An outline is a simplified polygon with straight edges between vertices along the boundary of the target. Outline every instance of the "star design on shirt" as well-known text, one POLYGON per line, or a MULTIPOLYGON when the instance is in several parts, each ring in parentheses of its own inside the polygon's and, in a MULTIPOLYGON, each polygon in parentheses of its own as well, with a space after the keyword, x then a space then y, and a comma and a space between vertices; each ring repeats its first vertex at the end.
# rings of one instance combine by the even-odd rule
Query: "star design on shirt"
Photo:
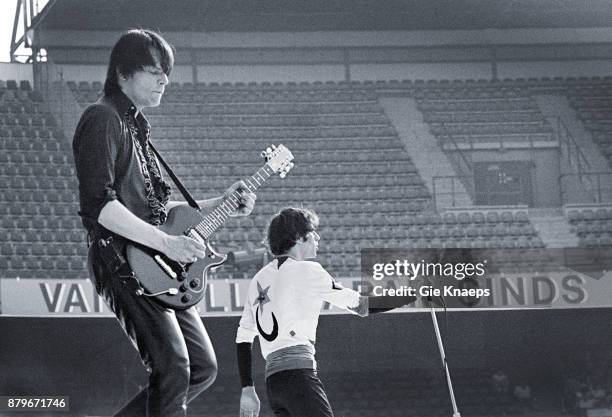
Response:
POLYGON ((265 304, 271 301, 267 294, 270 287, 271 286, 269 286, 264 289, 261 286, 259 282, 257 282, 257 286, 259 295, 253 304, 254 305, 259 304, 262 314, 264 313, 263 309, 265 304))

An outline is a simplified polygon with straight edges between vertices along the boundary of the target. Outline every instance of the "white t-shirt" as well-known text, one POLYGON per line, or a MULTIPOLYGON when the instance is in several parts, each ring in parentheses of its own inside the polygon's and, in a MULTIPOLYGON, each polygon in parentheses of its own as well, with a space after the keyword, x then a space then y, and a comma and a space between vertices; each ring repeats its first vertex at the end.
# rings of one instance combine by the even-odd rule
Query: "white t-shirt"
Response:
POLYGON ((251 281, 246 298, 236 338, 237 343, 252 343, 255 337, 259 336, 262 354, 264 358, 276 350, 297 345, 314 345, 318 320, 323 301, 348 310, 359 307, 360 301, 360 294, 352 289, 344 288, 332 278, 330 274, 317 262, 295 260, 289 257, 279 268, 277 258, 262 268, 251 281))

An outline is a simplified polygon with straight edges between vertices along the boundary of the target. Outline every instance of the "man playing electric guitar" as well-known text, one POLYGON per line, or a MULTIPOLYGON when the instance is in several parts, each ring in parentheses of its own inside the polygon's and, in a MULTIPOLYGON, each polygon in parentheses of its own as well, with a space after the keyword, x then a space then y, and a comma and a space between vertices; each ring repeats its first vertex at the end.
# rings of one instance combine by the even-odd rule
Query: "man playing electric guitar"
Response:
MULTIPOLYGON (((143 108, 159 106, 174 62, 172 47, 157 33, 146 30, 132 30, 123 34, 112 50, 102 98, 85 110, 74 133, 73 150, 79 184, 80 214, 90 237, 88 265, 98 293, 103 296, 132 342, 137 348, 150 374, 149 384, 120 410, 115 416, 144 417, 186 417, 186 404, 214 382, 217 365, 212 345, 196 308, 176 309, 169 308, 135 290, 132 279, 126 277, 124 260, 126 244, 130 241, 152 249, 181 264, 189 264, 206 255, 204 243, 185 235, 169 235, 156 226, 164 224, 169 210, 183 203, 169 201, 170 187, 162 177, 158 162, 149 145, 150 127, 142 112, 143 108)), ((230 187, 225 195, 239 195, 235 216, 249 215, 257 198, 241 180, 230 187)), ((211 208, 221 203, 223 196, 197 202, 202 209, 211 208)))

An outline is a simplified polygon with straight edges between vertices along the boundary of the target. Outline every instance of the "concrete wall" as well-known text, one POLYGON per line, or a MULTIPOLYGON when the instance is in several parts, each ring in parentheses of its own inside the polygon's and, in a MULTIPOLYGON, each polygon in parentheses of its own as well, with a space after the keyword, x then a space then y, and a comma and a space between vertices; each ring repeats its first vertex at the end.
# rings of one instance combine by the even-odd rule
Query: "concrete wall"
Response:
POLYGON ((73 65, 59 65, 56 67, 60 73, 63 80, 68 81, 73 81, 77 82, 82 81, 104 81, 106 74, 106 67, 99 65, 82 65, 77 64, 73 65))
MULTIPOLYGON (((98 81, 102 82, 105 80, 107 68, 106 65, 84 64, 63 64, 61 65, 56 65, 57 70, 61 72, 62 79, 66 81, 72 81, 76 82, 83 81, 98 81)), ((171 75, 171 81, 184 83, 184 82, 193 82, 193 74, 192 67, 184 65, 175 65, 171 75)), ((59 74, 55 77, 58 78, 59 74)))
MULTIPOLYGON (((239 64, 233 65, 197 65, 196 70, 197 77, 195 81, 193 66, 176 64, 171 77, 172 82, 260 82, 341 81, 345 79, 346 70, 345 66, 328 64, 286 65, 239 64)), ((406 63, 374 64, 353 64, 349 66, 350 79, 356 81, 374 80, 409 79, 415 80, 442 79, 491 79, 493 75, 490 63, 406 63)), ((612 60, 608 61, 596 61, 520 62, 505 62, 497 65, 498 79, 513 78, 550 77, 608 76, 612 75, 612 60)), ((78 81, 104 81, 107 64, 62 64, 65 80, 78 81)), ((5 70, 0 65, 0 79, 32 79, 31 66, 20 64, 0 64, 1 65, 15 65, 20 68, 5 70)))
POLYGON ((490 64, 486 63, 399 63, 395 64, 355 64, 350 67, 351 80, 356 80, 360 81, 367 80, 413 79, 490 79, 492 76, 490 64))
POLYGON ((197 77, 199 82, 272 82, 279 81, 283 82, 318 81, 340 81, 344 79, 344 68, 339 65, 208 65, 208 66, 197 66, 197 77))
POLYGON ((7 63, 0 63, 0 80, 14 80, 19 81, 26 80, 33 84, 33 75, 32 66, 27 64, 7 63))
POLYGON ((509 62, 498 63, 498 78, 502 79, 507 78, 551 77, 607 76, 612 75, 612 59, 610 60, 597 60, 575 61, 566 60, 558 61, 509 62))

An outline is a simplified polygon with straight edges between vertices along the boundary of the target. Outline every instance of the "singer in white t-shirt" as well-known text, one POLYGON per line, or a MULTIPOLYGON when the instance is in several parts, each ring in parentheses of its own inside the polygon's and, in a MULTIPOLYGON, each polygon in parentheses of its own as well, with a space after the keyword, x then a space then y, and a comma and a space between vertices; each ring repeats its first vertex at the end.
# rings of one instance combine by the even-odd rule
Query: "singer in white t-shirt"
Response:
MULTIPOLYGON (((250 283, 236 338, 242 392, 240 404, 240 417, 255 417, 259 415, 260 403, 253 384, 251 364, 251 350, 254 337, 259 337, 261 352, 266 361, 266 387, 270 404, 276 416, 289 417, 333 417, 333 413, 322 384, 318 377, 315 356, 316 329, 323 301, 362 316, 391 309, 388 300, 383 308, 376 307, 376 298, 363 296, 354 290, 342 287, 318 262, 312 261, 316 256, 320 237, 317 231, 319 219, 312 210, 297 208, 286 208, 272 218, 267 233, 269 249, 276 257, 256 274, 250 283)), ((413 302, 415 297, 395 297, 394 303, 396 307, 413 302)))

